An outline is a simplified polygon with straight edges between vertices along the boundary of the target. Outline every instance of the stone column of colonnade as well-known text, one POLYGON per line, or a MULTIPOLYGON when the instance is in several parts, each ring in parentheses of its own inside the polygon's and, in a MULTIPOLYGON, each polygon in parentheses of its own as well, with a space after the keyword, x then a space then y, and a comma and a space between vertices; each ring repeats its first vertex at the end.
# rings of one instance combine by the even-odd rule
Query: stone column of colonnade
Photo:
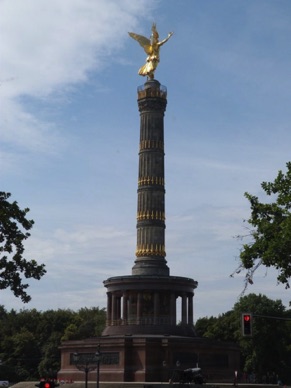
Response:
POLYGON ((182 325, 193 325, 193 293, 183 293, 182 295, 178 295, 173 291, 167 294, 167 298, 170 306, 167 314, 163 315, 161 311, 161 294, 158 290, 151 293, 151 297, 153 301, 153 315, 145 317, 143 313, 144 301, 144 293, 140 291, 138 292, 125 292, 122 294, 119 292, 107 292, 107 326, 124 325, 142 325, 146 324, 155 325, 163 324, 172 325, 176 325, 177 319, 177 302, 181 301, 181 321, 182 325))

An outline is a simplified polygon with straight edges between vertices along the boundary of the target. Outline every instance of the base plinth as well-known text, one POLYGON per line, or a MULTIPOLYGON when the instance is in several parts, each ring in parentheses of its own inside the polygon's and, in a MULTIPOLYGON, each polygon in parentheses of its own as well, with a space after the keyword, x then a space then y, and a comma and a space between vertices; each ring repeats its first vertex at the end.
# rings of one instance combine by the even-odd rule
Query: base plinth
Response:
MULTIPOLYGON (((239 349, 237 345, 204 339, 174 336, 131 336, 102 337, 79 341, 64 341, 61 346, 62 358, 62 365, 57 377, 61 380, 83 381, 84 373, 78 371, 71 361, 73 352, 86 353, 95 353, 99 343, 101 352, 100 381, 141 382, 169 382, 177 368, 182 370, 190 368, 201 367, 207 382, 216 381, 233 382, 233 374, 235 370, 239 371, 239 349)), ((96 381, 96 371, 89 374, 89 381, 96 381)))

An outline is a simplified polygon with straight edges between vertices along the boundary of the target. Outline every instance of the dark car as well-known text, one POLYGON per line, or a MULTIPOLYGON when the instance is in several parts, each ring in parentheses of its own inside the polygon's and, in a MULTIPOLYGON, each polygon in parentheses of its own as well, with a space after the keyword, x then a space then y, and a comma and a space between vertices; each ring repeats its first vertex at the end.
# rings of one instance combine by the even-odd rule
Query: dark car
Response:
POLYGON ((196 367, 198 368, 191 368, 183 370, 175 370, 172 377, 171 381, 173 382, 186 383, 192 383, 202 385, 204 382, 203 376, 201 368, 196 367))

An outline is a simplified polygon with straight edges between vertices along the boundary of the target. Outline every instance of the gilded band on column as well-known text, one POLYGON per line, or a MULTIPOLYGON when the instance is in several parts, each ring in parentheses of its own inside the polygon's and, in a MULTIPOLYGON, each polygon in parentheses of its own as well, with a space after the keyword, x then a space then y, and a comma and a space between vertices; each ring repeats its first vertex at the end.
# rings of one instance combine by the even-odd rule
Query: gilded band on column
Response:
POLYGON ((164 245, 158 244, 141 244, 139 245, 138 245, 135 253, 136 257, 145 256, 143 255, 152 256, 160 256, 164 257, 166 256, 165 247, 164 245))
POLYGON ((152 140, 141 140, 140 143, 140 151, 146 149, 158 149, 163 151, 164 149, 164 143, 162 141, 152 140))
POLYGON ((146 176, 148 177, 140 177, 138 181, 138 186, 149 185, 159 185, 164 186, 165 184, 164 178, 162 177, 152 177, 146 176))
POLYGON ((137 214, 137 219, 138 221, 143 220, 156 220, 165 221, 165 213, 161 211, 152 211, 146 210, 148 211, 139 211, 137 214))

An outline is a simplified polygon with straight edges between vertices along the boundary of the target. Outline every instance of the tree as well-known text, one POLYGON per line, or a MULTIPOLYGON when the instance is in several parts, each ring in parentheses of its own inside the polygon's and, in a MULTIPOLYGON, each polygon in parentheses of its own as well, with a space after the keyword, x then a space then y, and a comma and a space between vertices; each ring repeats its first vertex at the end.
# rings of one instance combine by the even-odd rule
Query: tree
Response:
POLYGON ((241 354, 244 361, 244 372, 255 372, 260 381, 264 381, 263 376, 274 372, 286 381, 288 374, 288 363, 286 362, 289 358, 287 353, 287 347, 289 338, 288 327, 288 322, 281 319, 286 317, 285 308, 281 300, 273 300, 262 294, 250 294, 241 298, 233 307, 233 312, 239 321, 239 329, 241 333, 241 313, 248 311, 253 313, 252 337, 248 338, 240 336, 239 344, 241 349, 241 354))
POLYGON ((217 317, 203 318, 198 319, 195 326, 195 330, 198 336, 201 336, 206 338, 229 342, 237 342, 238 337, 237 332, 238 334, 238 324, 237 320, 232 311, 229 311, 223 314, 222 314, 217 317))
POLYGON ((272 300, 263 295, 250 294, 240 298, 238 302, 234 305, 233 309, 217 317, 204 318, 198 319, 195 326, 196 332, 204 337, 221 341, 230 341, 238 344, 241 350, 241 370, 247 374, 255 372, 257 378, 257 382, 263 382, 268 378, 270 383, 278 375, 285 383, 290 380, 289 374, 291 354, 290 337, 290 322, 283 320, 291 315, 291 311, 286 311, 281 300, 272 300), (245 337, 242 335, 241 322, 241 314, 244 312, 253 312, 252 337, 245 337))
POLYGON ((67 326, 62 337, 62 341, 69 340, 78 340, 87 338, 92 337, 101 336, 105 326, 106 322, 106 312, 104 308, 100 310, 97 306, 89 309, 87 308, 81 308, 75 316, 74 320, 71 324, 67 326))
POLYGON ((25 218, 29 211, 28 207, 21 211, 16 201, 11 203, 7 200, 11 195, 10 193, 0 192, 0 278, 0 289, 10 288, 15 296, 20 298, 25 303, 29 302, 31 298, 27 293, 28 284, 23 283, 22 275, 26 278, 33 278, 39 280, 46 272, 44 264, 39 265, 35 260, 27 261, 23 255, 24 251, 23 243, 30 235, 29 231, 32 227, 35 221, 25 218))
POLYGON ((61 342, 65 339, 70 339, 74 340, 100 336, 105 326, 105 318, 106 314, 104 309, 94 308, 83 308, 76 312, 69 310, 49 310, 41 312, 34 309, 30 310, 21 310, 18 312, 12 309, 9 313, 4 307, 0 305, 0 380, 18 381, 28 379, 33 380, 42 377, 56 378, 57 371, 60 369, 60 358, 61 360, 60 348, 61 342))
POLYGON ((291 162, 287 162, 287 173, 279 171, 277 176, 273 182, 262 182, 261 186, 267 196, 270 197, 270 201, 266 203, 261 203, 257 197, 246 192, 245 197, 249 200, 251 208, 251 216, 247 221, 250 226, 250 233, 251 241, 244 244, 240 253, 240 262, 239 266, 231 276, 242 271, 246 270, 245 283, 245 290, 248 285, 253 283, 253 277, 255 272, 260 266, 271 267, 275 268, 278 272, 277 279, 279 283, 285 284, 286 288, 290 288, 289 281, 291 274, 291 162))

